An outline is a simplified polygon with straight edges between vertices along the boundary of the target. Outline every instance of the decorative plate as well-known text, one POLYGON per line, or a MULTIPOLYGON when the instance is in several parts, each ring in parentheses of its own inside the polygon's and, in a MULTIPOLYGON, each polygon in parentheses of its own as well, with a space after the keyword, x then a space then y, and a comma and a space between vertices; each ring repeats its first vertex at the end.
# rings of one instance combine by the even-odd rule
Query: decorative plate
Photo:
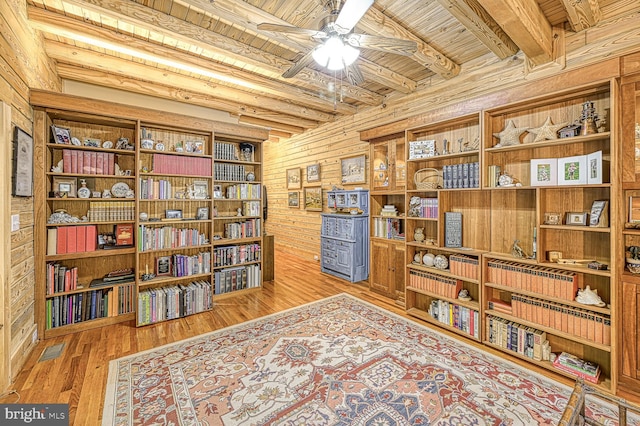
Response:
POLYGON ((164 151, 165 149, 165 147, 163 143, 159 142, 157 144, 156 142, 155 149, 158 151, 164 151))
POLYGON ((126 182, 119 182, 115 184, 114 184, 111 189, 111 194, 115 197, 120 198, 124 198, 130 189, 126 182))
POLYGON ((423 264, 430 267, 434 266, 435 258, 433 254, 431 253, 426 253, 423 257, 423 264))
POLYGON ((102 148, 108 149, 112 149, 113 147, 114 146, 112 141, 106 141, 102 144, 102 148))
POLYGON ((141 142, 141 148, 144 149, 153 149, 154 143, 154 141, 150 139, 142 139, 141 142))
POLYGON ((434 260, 434 265, 436 268, 444 270, 448 267, 448 259, 443 255, 437 255, 434 260))
POLYGON ((76 137, 72 137, 71 140, 72 145, 79 146, 83 145, 82 144, 80 140, 76 137))

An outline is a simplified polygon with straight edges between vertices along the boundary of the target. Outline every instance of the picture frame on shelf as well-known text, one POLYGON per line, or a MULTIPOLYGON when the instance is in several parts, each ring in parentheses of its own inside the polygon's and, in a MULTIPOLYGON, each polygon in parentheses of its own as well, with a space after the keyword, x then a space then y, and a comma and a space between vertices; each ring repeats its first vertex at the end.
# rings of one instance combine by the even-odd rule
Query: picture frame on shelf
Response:
POLYGON ((557 169, 558 165, 558 160, 555 158, 550 158, 546 159, 530 159, 530 166, 531 186, 556 186, 558 183, 558 173, 557 169))
POLYGON ((73 177, 62 177, 54 176, 53 179, 52 188, 55 193, 59 194, 59 197, 62 198, 68 197, 69 198, 77 198, 77 179, 73 177))
POLYGON ((366 154, 355 156, 342 158, 340 159, 341 169, 341 184, 361 184, 366 183, 366 154))
POLYGON ((609 216, 608 212, 609 200, 595 200, 592 205, 589 217, 589 227, 609 227, 609 216))
POLYGON ((560 158, 558 160, 558 185, 587 185, 587 155, 582 155, 580 156, 576 156, 560 158))
POLYGON ((223 195, 222 186, 220 185, 213 185, 213 198, 216 199, 220 199, 224 198, 223 195))
POLYGON ((589 213, 585 212, 567 212, 565 219, 565 224, 572 226, 588 226, 588 219, 589 213))
POLYGON ((53 139, 54 143, 61 144, 71 144, 71 136, 70 129, 68 128, 55 125, 51 125, 53 139))
POLYGON ((562 217, 561 213, 557 212, 545 212, 544 215, 544 220, 543 224, 548 225, 561 225, 562 223, 562 217))
POLYGON ((300 207, 299 202, 299 192, 295 191, 296 192, 288 192, 288 207, 291 208, 298 208, 300 207))
POLYGON ((171 256, 160 256, 156 258, 156 276, 167 276, 171 274, 171 270, 172 262, 171 256))
POLYGON ((304 187, 304 196, 305 210, 310 211, 322 211, 322 187, 304 187))
POLYGON ((588 171, 587 176, 587 184, 603 184, 603 155, 602 151, 597 151, 587 155, 587 167, 588 171))
POLYGON ((255 160, 255 146, 252 144, 247 142, 243 142, 239 144, 239 149, 240 159, 241 161, 250 162, 254 162, 255 160))
POLYGON ((192 187, 193 191, 192 196, 193 199, 207 199, 209 195, 208 194, 208 180, 196 180, 192 182, 192 187))
POLYGON ((33 196, 33 137, 17 126, 14 127, 13 146, 12 188, 12 196, 28 197, 33 196))
POLYGON ((311 183, 320 182, 320 163, 315 163, 317 164, 308 165, 307 168, 307 172, 306 179, 307 183, 311 183))
POLYGON ((409 141, 409 160, 426 158, 436 156, 436 140, 417 140, 415 141, 409 141))
POLYGON ((196 216, 196 220, 208 220, 209 218, 209 207, 199 207, 197 210, 196 216))
POLYGON ((165 211, 165 218, 168 219, 172 219, 174 220, 183 218, 182 210, 172 209, 168 209, 166 210, 165 211))
POLYGON ((301 168, 292 168, 286 170, 287 189, 301 189, 302 185, 301 184, 301 168))
POLYGON ((629 196, 629 204, 628 223, 640 223, 640 196, 631 195, 633 196, 629 196))

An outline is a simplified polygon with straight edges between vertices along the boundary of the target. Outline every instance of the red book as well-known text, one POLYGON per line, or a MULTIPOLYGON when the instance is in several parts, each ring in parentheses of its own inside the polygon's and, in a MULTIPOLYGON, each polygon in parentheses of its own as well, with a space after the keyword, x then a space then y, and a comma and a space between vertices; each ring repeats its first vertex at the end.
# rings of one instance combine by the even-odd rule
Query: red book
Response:
POLYGON ((90 226, 86 226, 86 244, 85 244, 87 253, 88 252, 97 250, 96 249, 97 241, 97 229, 96 225, 88 225, 90 226))
POLYGON ((72 165, 71 156, 71 150, 65 149, 63 151, 63 172, 66 173, 72 173, 72 168, 71 170, 72 165))
POLYGON ((67 230, 67 253, 76 253, 77 251, 77 227, 75 226, 69 226, 67 230))
POLYGON ((115 173, 115 154, 113 153, 108 153, 108 162, 107 160, 108 166, 108 171, 105 173, 109 175, 114 175, 115 173))
POLYGON ((91 152, 87 151, 85 151, 83 157, 83 169, 82 173, 86 174, 90 174, 92 173, 91 168, 91 152))
POLYGON ((56 254, 63 254, 67 253, 67 228, 69 227, 58 227, 57 230, 57 243, 56 254))
POLYGON ((91 169, 90 173, 92 174, 96 174, 97 166, 97 154, 96 152, 92 152, 90 153, 91 163, 91 169))
POLYGON ((77 229, 77 236, 76 240, 77 244, 77 252, 85 252, 86 250, 86 230, 87 226, 78 226, 77 229))
POLYGON ((115 224, 115 229, 116 245, 133 245, 133 224, 115 224))
POLYGON ((84 153, 80 152, 77 152, 77 169, 76 173, 84 173, 84 153))
POLYGON ((71 173, 78 173, 78 151, 73 150, 71 153, 71 173))
POLYGON ((96 166, 96 174, 105 174, 104 171, 104 161, 105 153, 97 153, 96 166))

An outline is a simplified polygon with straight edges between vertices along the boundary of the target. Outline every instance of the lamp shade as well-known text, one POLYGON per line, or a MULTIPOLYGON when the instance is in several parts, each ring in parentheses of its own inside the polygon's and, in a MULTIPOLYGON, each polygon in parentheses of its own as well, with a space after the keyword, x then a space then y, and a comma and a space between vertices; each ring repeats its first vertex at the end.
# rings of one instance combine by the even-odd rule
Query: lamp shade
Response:
POLYGON ((340 70, 352 64, 359 57, 359 50, 349 45, 345 45, 339 37, 331 37, 323 44, 316 49, 311 55, 318 64, 331 70, 340 70))

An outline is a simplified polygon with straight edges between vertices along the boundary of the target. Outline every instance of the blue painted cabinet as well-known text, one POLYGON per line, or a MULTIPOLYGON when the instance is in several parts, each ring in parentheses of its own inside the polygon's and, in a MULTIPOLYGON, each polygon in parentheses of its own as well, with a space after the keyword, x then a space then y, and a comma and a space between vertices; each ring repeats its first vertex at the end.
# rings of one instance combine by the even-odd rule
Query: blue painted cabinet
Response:
POLYGON ((322 214, 321 243, 321 271, 352 282, 367 280, 369 272, 369 251, 368 246, 369 236, 368 191, 362 190, 337 190, 328 192, 328 206, 335 212, 322 214))

